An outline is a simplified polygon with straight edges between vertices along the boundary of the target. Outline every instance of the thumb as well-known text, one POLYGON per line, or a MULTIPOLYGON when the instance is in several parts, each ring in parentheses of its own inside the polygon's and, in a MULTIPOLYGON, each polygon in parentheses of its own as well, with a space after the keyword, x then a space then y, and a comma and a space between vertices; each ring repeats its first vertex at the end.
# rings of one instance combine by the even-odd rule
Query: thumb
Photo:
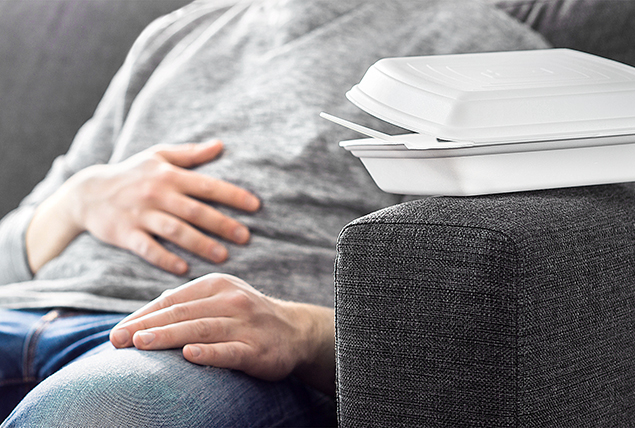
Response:
POLYGON ((184 168, 189 168, 206 163, 216 158, 223 150, 223 143, 219 140, 213 140, 203 143, 191 143, 179 145, 162 147, 155 153, 162 157, 168 162, 176 166, 184 168))

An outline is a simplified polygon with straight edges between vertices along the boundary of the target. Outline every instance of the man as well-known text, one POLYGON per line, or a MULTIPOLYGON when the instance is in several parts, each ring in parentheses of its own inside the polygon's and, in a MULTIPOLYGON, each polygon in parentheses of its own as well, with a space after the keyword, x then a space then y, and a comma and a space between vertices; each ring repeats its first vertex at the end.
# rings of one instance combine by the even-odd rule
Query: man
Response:
POLYGON ((8 309, 1 316, 19 326, 26 344, 43 364, 33 369, 44 381, 23 400, 6 422, 6 426, 273 426, 324 425, 334 423, 334 353, 332 273, 335 237, 347 222, 367 212, 398 202, 400 197, 380 193, 360 164, 337 148, 337 141, 351 135, 318 118, 322 110, 387 128, 351 106, 343 95, 375 60, 388 56, 545 47, 542 39, 490 6, 464 1, 261 0, 239 1, 198 1, 152 24, 140 37, 91 120, 80 130, 68 154, 57 160, 48 176, 1 226, 3 260, 0 299, 8 309), (40 346, 39 338, 63 337, 63 359, 53 346, 40 346), (50 307, 86 311, 79 315, 50 307), (100 344, 109 333, 111 343, 100 344))

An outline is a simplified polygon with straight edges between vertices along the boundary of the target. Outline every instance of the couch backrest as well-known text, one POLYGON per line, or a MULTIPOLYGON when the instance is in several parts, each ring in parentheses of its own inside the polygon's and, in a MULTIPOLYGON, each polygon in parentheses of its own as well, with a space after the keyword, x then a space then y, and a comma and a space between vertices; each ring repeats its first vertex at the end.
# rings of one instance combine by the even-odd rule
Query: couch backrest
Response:
POLYGON ((79 127, 90 117, 110 80, 122 63, 130 47, 143 28, 157 17, 170 12, 192 0, 0 0, 0 217, 16 206, 19 202, 47 172, 54 157, 66 151, 79 127))
MULTIPOLYGON (((0 0, 0 218, 16 205, 46 173, 54 157, 65 152, 79 127, 90 117, 110 80, 123 61, 129 48, 142 29, 155 18, 190 2, 190 0, 0 0)), ((490 2, 543 34, 556 46, 573 48, 601 55, 635 65, 635 28, 632 24, 635 18, 635 0, 483 0, 490 2)))
POLYGON ((635 25, 635 1, 631 0, 486 0, 540 33, 551 43, 556 47, 567 47, 599 55, 635 66, 635 25))

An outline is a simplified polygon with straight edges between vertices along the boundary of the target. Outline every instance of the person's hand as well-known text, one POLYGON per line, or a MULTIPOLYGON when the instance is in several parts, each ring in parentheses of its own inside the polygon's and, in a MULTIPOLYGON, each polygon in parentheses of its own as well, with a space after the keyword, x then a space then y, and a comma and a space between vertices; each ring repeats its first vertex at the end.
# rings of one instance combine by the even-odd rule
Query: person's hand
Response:
POLYGON ((334 325, 332 309, 306 304, 281 301, 264 295, 236 277, 219 274, 211 274, 169 291, 120 322, 110 333, 110 339, 114 346, 121 348, 133 346, 142 350, 182 348, 183 356, 192 363, 239 370, 258 378, 268 380, 279 380, 293 373, 301 379, 323 391, 334 394, 334 325))
POLYGON ((251 212, 256 211, 260 205, 259 200, 250 192, 229 183, 203 175, 187 169, 213 160, 222 151, 223 143, 216 141, 210 143, 152 147, 118 164, 94 165, 75 174, 51 197, 38 208, 27 231, 27 253, 32 270, 36 272, 44 263, 57 255, 79 233, 86 231, 106 243, 126 249, 138 255, 150 263, 175 274, 184 274, 188 268, 186 262, 160 244, 154 237, 161 237, 199 256, 217 263, 227 259, 227 248, 201 231, 205 231, 241 245, 249 241, 250 235, 246 227, 234 219, 225 215, 202 201, 215 203, 251 212), (57 232, 57 238, 44 235, 57 232), (52 232, 51 222, 58 225, 52 232), (42 243, 52 243, 48 247, 42 243))

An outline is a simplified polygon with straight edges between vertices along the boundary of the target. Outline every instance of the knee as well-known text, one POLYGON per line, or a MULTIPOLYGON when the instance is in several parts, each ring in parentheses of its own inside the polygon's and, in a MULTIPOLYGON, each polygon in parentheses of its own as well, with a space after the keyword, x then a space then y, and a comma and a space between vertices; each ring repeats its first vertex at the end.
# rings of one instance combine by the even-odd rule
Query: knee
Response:
POLYGON ((333 407, 321 395, 293 379, 277 382, 262 381, 236 371, 194 365, 184 359, 179 350, 165 351, 143 351, 113 348, 74 362, 41 383, 23 400, 10 417, 6 426, 51 426, 66 427, 101 426, 118 427, 141 426, 147 427, 160 426, 180 427, 269 426, 283 422, 289 425, 311 425, 319 417, 319 426, 326 425, 323 421, 333 407))
POLYGON ((178 351, 163 351, 159 353, 140 352, 132 349, 103 352, 70 364, 38 385, 20 404, 6 422, 6 426, 57 426, 61 427, 88 426, 184 426, 197 426, 190 416, 195 415, 196 403, 191 393, 185 393, 193 386, 188 384, 188 377, 179 375, 174 369, 180 364, 169 364, 174 361, 183 360, 178 351))

